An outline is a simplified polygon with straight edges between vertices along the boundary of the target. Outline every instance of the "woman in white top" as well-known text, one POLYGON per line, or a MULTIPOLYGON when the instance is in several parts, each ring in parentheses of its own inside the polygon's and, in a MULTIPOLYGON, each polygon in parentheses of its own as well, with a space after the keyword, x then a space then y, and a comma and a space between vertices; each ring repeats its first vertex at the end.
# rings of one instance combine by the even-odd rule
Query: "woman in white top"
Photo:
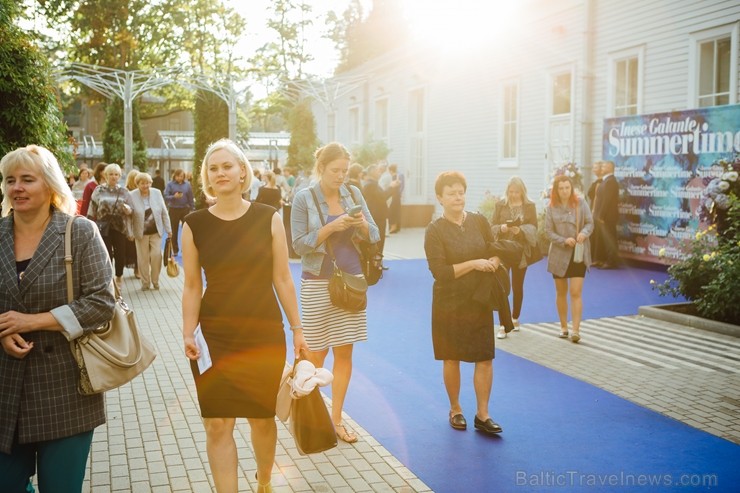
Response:
POLYGON ((172 232, 168 211, 162 194, 158 189, 151 187, 152 177, 147 173, 140 173, 136 176, 135 183, 137 188, 131 192, 131 196, 133 204, 133 228, 139 272, 143 291, 149 290, 151 285, 155 290, 159 290, 159 277, 162 266, 162 254, 161 249, 163 232, 165 232, 170 236, 172 232))
POLYGON ((89 183, 92 178, 90 170, 86 168, 81 169, 77 181, 71 186, 72 193, 76 201, 80 202, 82 200, 85 187, 89 183))

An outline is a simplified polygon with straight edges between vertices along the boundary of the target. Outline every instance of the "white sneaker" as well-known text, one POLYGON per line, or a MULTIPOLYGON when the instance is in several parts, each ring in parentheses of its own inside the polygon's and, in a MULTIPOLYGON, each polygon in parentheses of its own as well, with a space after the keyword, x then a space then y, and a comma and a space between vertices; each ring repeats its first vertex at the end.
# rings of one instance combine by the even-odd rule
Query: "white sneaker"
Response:
POLYGON ((507 334, 505 330, 505 327, 501 326, 498 332, 497 337, 499 339, 505 339, 507 336, 507 334))
POLYGON ((520 329, 520 324, 518 319, 513 319, 512 321, 514 326, 513 331, 518 332, 520 329))

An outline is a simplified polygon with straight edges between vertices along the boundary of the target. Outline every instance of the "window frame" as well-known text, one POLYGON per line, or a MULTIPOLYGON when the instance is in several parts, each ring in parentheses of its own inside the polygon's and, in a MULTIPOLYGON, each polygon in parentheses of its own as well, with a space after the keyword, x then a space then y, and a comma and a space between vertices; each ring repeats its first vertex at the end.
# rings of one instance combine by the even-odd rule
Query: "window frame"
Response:
POLYGON ((361 121, 362 116, 360 105, 353 105, 348 108, 348 117, 349 139, 351 145, 360 145, 362 140, 361 121), (352 115, 356 115, 356 121, 354 121, 355 117, 352 115))
POLYGON ((383 141, 387 144, 389 144, 390 130, 390 98, 387 96, 383 96, 375 99, 374 108, 374 122, 373 126, 374 130, 374 139, 383 141), (384 103, 385 108, 384 122, 379 122, 379 104, 384 103))
POLYGON ((608 87, 607 98, 607 114, 613 117, 620 116, 630 116, 628 115, 617 115, 617 92, 618 88, 616 79, 617 73, 617 64, 623 62, 629 61, 630 59, 637 58, 637 85, 636 90, 637 94, 635 115, 643 114, 644 94, 644 74, 645 46, 641 45, 609 53, 608 58, 608 76, 607 83, 608 87))
POLYGON ((501 110, 499 120, 500 125, 499 138, 499 160, 498 164, 499 168, 515 168, 519 167, 521 126, 521 83, 518 77, 514 79, 506 79, 501 82, 500 103, 501 110), (515 102, 515 118, 513 122, 516 134, 514 145, 514 156, 506 156, 504 152, 506 144, 506 133, 507 123, 512 123, 507 119, 507 89, 513 87, 516 89, 515 102))
MULTIPOLYGON (((728 105, 737 104, 738 83, 737 79, 738 67, 738 44, 740 40, 740 21, 695 32, 690 33, 689 60, 689 72, 688 103, 689 108, 699 108, 699 99, 710 95, 699 95, 700 83, 701 51, 700 45, 704 43, 730 37, 730 47, 729 92, 728 105)), ((717 97, 717 93, 711 93, 712 96, 717 97)))

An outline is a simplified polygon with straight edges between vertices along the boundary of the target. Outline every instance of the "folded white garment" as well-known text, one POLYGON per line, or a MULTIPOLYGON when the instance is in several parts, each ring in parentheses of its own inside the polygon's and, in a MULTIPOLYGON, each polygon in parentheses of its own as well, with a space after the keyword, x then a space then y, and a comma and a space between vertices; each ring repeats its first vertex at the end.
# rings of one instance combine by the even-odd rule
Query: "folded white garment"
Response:
POLYGON ((325 386, 330 384, 333 380, 333 374, 328 370, 324 368, 317 368, 310 361, 304 360, 300 360, 296 366, 292 386, 291 396, 294 398, 300 398, 312 392, 316 386, 325 386))

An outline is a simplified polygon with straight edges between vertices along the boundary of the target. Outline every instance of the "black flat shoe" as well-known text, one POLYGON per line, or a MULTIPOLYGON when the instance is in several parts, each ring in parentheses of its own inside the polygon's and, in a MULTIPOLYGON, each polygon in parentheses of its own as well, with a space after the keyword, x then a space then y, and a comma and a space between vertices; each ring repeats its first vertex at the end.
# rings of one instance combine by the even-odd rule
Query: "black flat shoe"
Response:
POLYGON ((476 415, 474 421, 474 425, 475 429, 489 435, 493 435, 501 433, 502 429, 500 425, 495 422, 490 418, 484 421, 479 419, 476 415))
POLYGON ((450 416, 449 421, 450 425, 453 429, 460 430, 466 430, 467 426, 466 420, 462 414, 458 413, 450 416))

